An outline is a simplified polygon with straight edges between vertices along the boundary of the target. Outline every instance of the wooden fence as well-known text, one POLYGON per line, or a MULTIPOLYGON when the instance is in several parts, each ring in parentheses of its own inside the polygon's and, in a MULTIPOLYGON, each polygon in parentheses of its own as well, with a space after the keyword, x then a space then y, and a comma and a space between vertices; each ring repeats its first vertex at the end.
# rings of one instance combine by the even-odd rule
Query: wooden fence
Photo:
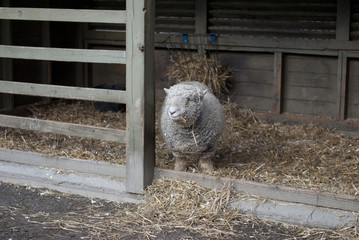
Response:
POLYGON ((0 93, 71 99, 123 103, 127 104, 126 121, 126 130, 112 129, 21 117, 0 114, 0 126, 60 134, 127 143, 126 176, 126 191, 132 193, 141 193, 145 187, 152 183, 154 164, 154 60, 154 0, 126 0, 126 11, 118 10, 52 9, 48 8, 24 8, 0 7, 0 17, 3 21, 2 32, 4 45, 0 45, 0 58, 3 58, 5 69, 3 75, 8 77, 0 81, 0 93), (61 48, 14 46, 8 40, 10 33, 7 20, 42 21, 47 22, 51 21, 83 23, 119 23, 126 24, 126 50, 65 49, 61 48), (10 70, 6 71, 7 62, 12 59, 28 59, 33 60, 94 63, 126 64, 126 91, 98 89, 79 87, 57 86, 46 84, 12 82, 10 70))

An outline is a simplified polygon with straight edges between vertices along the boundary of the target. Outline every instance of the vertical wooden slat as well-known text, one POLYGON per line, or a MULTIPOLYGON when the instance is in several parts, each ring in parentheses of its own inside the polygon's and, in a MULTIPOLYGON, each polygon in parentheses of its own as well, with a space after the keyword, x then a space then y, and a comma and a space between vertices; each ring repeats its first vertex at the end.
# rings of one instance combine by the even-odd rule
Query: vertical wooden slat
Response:
MULTIPOLYGON (((11 22, 8 20, 3 20, 2 23, 2 44, 9 45, 12 43, 12 33, 11 22)), ((13 79, 13 65, 11 64, 14 62, 10 59, 2 59, 2 63, 3 73, 2 79, 9 80, 7 81, 12 81, 13 79)), ((1 110, 6 110, 4 111, 12 110, 14 106, 13 107, 14 103, 13 96, 9 94, 0 94, 1 98, 2 106, 3 106, 1 110)), ((10 5, 10 1, 8 0, 4 0, 2 6, 7 7, 11 6, 10 5)))
POLYGON ((207 4, 207 0, 196 0, 196 5, 195 24, 195 33, 202 34, 208 33, 207 32, 207 8, 208 8, 207 4))
POLYGON ((155 147, 154 116, 154 17, 154 0, 126 0, 127 15, 126 36, 126 54, 127 58, 126 73, 127 109, 126 115, 127 119, 127 148, 126 171, 126 191, 132 193, 142 193, 146 186, 152 183, 155 157, 154 152, 155 147))
POLYGON ((281 52, 275 52, 274 55, 273 73, 274 83, 273 81, 274 89, 273 87, 274 95, 273 93, 274 98, 274 102, 272 112, 275 114, 280 114, 281 112, 282 87, 282 83, 283 71, 282 72, 283 64, 283 53, 281 52))
POLYGON ((350 0, 337 0, 337 11, 336 30, 336 40, 339 40, 348 41, 350 36, 350 0))
MULTIPOLYGON (((207 0, 196 0, 196 4, 195 21, 195 33, 198 34, 206 34, 207 32, 207 17, 208 7, 207 0)), ((197 49, 200 56, 203 56, 205 52, 205 47, 200 41, 198 45, 198 49, 197 49)))
POLYGON ((348 70, 347 65, 347 52, 345 51, 340 51, 338 57, 338 61, 337 82, 337 96, 336 100, 337 104, 337 110, 336 119, 339 120, 343 120, 345 119, 346 111, 346 98, 347 90, 346 92, 347 82, 347 74, 348 70))

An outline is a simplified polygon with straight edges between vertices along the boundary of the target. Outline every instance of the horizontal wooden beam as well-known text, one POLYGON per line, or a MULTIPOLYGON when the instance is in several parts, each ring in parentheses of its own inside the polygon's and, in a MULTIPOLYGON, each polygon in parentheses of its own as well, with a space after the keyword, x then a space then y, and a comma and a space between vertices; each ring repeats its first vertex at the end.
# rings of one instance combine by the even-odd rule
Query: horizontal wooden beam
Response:
POLYGON ((193 173, 176 171, 156 168, 155 175, 155 179, 159 179, 164 178, 182 180, 186 181, 191 180, 201 186, 208 188, 214 188, 221 189, 224 187, 230 187, 242 194, 259 196, 264 198, 295 203, 305 204, 322 207, 338 209, 355 212, 359 211, 359 197, 355 196, 345 195, 311 190, 295 188, 271 184, 260 183, 256 182, 243 180, 226 178, 193 173))
POLYGON ((11 46, 5 45, 0 45, 0 58, 14 58, 18 59, 41 60, 55 61, 74 62, 99 63, 126 64, 126 52, 117 50, 104 50, 82 49, 49 48, 37 47, 11 46))
POLYGON ((14 163, 18 163, 37 166, 67 170, 72 171, 89 174, 94 174, 113 177, 125 179, 126 175, 126 169, 125 165, 114 164, 103 161, 103 159, 97 159, 96 161, 85 159, 79 159, 63 157, 51 156, 46 156, 42 154, 34 152, 28 152, 16 150, 12 150, 0 148, 0 160, 14 163))
MULTIPOLYGON (((302 51, 316 51, 320 55, 327 55, 328 51, 332 55, 334 51, 342 50, 355 51, 359 50, 359 46, 356 41, 330 40, 304 39, 296 38, 298 39, 276 38, 259 38, 240 36, 224 36, 218 35, 215 46, 220 50, 233 50, 235 51, 239 49, 240 52, 242 48, 263 49, 272 50, 272 52, 302 51)), ((175 43, 178 42, 179 36, 178 34, 156 34, 156 45, 166 47, 169 42, 175 43), (167 40, 170 38, 171 41, 167 40)), ((192 34, 189 38, 189 43, 185 45, 183 42, 181 44, 185 47, 194 43, 201 43, 199 39, 200 35, 193 38, 192 34)), ((202 43, 207 45, 207 42, 202 39, 202 43)))
POLYGON ((77 22, 98 23, 126 23, 126 11, 112 10, 90 10, 68 9, 58 9, 36 8, 8 8, 4 7, 0 9, 0 19, 9 20, 22 20, 45 21, 77 22))
POLYGON ((5 127, 16 128, 26 130, 38 131, 50 133, 67 135, 101 140, 118 142, 122 143, 126 143, 126 131, 117 129, 99 127, 84 125, 69 123, 60 122, 47 120, 36 119, 24 117, 12 116, 0 114, 0 126, 5 127))
POLYGON ((3 81, 0 80, 0 93, 4 93, 24 95, 36 96, 57 98, 74 99, 79 100, 98 101, 103 102, 122 103, 126 103, 126 91, 105 89, 87 88, 73 87, 53 85, 44 84, 28 83, 21 82, 3 81))

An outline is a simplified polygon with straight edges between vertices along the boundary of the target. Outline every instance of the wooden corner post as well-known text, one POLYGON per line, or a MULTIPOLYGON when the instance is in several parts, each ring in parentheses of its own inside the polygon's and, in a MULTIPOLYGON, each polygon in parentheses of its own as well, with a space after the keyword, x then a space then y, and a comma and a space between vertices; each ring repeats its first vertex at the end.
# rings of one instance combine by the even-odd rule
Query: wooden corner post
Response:
POLYGON ((155 155, 154 151, 155 147, 155 93, 154 69, 154 0, 126 0, 126 7, 127 16, 126 25, 126 82, 127 104, 127 128, 127 140, 126 179, 126 188, 127 192, 141 194, 147 186, 151 184, 153 176, 155 159, 155 155))

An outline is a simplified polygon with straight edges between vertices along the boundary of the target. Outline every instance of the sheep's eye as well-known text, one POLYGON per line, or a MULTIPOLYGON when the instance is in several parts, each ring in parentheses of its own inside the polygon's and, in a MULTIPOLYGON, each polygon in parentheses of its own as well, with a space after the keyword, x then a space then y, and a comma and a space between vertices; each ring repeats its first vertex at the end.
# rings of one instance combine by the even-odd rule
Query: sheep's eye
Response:
POLYGON ((187 96, 185 103, 187 106, 189 104, 191 99, 188 97, 187 96))

